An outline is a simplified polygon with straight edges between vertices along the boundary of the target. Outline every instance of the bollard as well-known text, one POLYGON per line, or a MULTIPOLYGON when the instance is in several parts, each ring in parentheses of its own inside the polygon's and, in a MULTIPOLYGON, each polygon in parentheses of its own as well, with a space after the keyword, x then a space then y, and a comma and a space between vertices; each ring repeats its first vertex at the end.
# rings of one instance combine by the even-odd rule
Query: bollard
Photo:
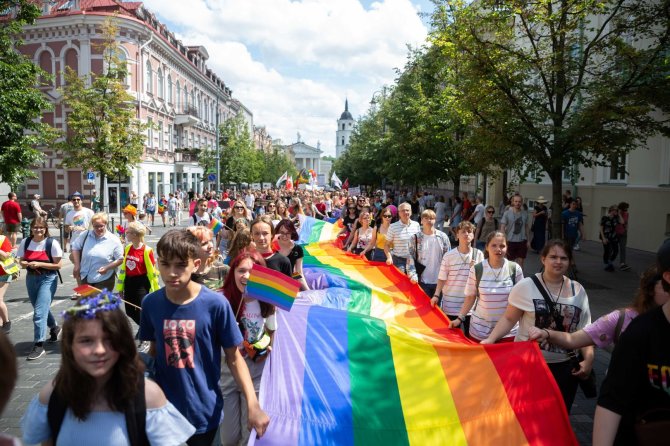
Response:
POLYGON ((114 217, 111 217, 111 227, 107 229, 111 232, 114 232, 115 225, 115 221, 114 217))

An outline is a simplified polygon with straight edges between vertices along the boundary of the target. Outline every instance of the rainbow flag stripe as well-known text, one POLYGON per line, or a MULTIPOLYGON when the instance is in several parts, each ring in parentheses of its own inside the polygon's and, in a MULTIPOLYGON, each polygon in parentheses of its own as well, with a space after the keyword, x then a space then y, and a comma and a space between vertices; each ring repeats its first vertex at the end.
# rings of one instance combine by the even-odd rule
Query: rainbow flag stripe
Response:
POLYGON ((300 283, 297 281, 277 271, 255 264, 254 265, 248 279, 246 289, 246 294, 250 297, 269 303, 285 310, 290 311, 300 289, 300 283))
POLYGON ((101 290, 90 285, 86 284, 73 288, 73 291, 83 297, 100 294, 101 290))
POLYGON ((272 353, 265 368, 260 391, 262 408, 272 417, 269 429, 256 445, 302 445, 325 444, 349 445, 510 444, 577 445, 560 393, 535 343, 525 342, 481 346, 464 338, 459 330, 448 330, 448 319, 436 308, 430 306, 428 297, 394 267, 347 255, 329 243, 305 246, 304 270, 309 282, 321 276, 322 289, 302 293, 290 313, 280 312, 272 353))
POLYGON ((336 239, 343 226, 341 219, 334 223, 330 223, 326 221, 320 220, 313 217, 305 217, 300 219, 299 243, 303 244, 307 244, 330 241, 336 239))
POLYGON ((223 229, 223 225, 222 222, 215 218, 212 218, 208 226, 208 228, 212 230, 214 234, 215 235, 216 235, 223 229))

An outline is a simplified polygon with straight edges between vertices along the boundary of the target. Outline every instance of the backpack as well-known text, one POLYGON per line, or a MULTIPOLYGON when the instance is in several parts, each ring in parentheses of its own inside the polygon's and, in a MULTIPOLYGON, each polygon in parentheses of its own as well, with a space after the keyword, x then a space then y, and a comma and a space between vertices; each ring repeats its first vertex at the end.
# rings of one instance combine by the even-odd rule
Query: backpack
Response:
MULTIPOLYGON (((479 286, 481 279, 483 275, 483 262, 480 262, 474 265, 476 283, 476 296, 479 297, 479 286)), ((508 261, 508 270, 510 278, 514 286, 516 283, 516 263, 512 261, 508 261)), ((476 309, 476 303, 475 306, 476 309)))
POLYGON ((27 206, 30 211, 33 212, 34 210, 32 203, 32 201, 29 201, 27 206))
MULTIPOLYGON (((48 258, 50 263, 54 263, 51 251, 54 239, 51 237, 47 237, 46 239, 45 252, 48 258)), ((26 239, 26 241, 24 249, 27 250, 31 242, 33 237, 31 236, 26 239)), ((63 280, 59 270, 56 270, 60 283, 62 284, 63 280)))
MULTIPOLYGON (((150 444, 146 434, 146 410, 145 387, 144 377, 138 384, 138 391, 133 401, 129 406, 124 413, 130 446, 147 446, 150 444)), ((51 432, 51 438, 54 445, 57 443, 57 438, 67 410, 67 403, 54 389, 48 402, 47 419, 51 432)))

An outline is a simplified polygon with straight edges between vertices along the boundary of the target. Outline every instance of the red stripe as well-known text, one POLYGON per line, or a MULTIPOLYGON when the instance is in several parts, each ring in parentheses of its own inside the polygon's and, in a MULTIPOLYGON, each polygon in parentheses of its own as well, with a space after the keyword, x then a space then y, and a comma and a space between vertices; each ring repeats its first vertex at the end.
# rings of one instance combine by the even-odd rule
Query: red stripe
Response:
POLYGON ((562 402, 562 395, 541 354, 538 345, 532 342, 528 342, 517 345, 527 344, 527 349, 520 348, 511 356, 508 346, 498 345, 484 345, 485 349, 492 361, 500 377, 512 407, 526 436, 529 444, 556 445, 578 445, 577 440, 571 427, 567 412, 564 405, 557 402, 562 402), (532 377, 532 386, 522 384, 528 381, 528 377, 532 377), (543 413, 542 419, 538 419, 537 413, 543 413))

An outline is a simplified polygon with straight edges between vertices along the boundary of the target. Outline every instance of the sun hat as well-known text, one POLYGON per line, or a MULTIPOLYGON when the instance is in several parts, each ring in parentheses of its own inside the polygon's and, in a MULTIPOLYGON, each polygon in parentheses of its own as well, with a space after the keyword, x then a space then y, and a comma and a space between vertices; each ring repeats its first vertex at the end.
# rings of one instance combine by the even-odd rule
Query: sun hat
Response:
POLYGON ((547 202, 547 201, 544 196, 540 196, 535 200, 537 203, 546 204, 547 202))

